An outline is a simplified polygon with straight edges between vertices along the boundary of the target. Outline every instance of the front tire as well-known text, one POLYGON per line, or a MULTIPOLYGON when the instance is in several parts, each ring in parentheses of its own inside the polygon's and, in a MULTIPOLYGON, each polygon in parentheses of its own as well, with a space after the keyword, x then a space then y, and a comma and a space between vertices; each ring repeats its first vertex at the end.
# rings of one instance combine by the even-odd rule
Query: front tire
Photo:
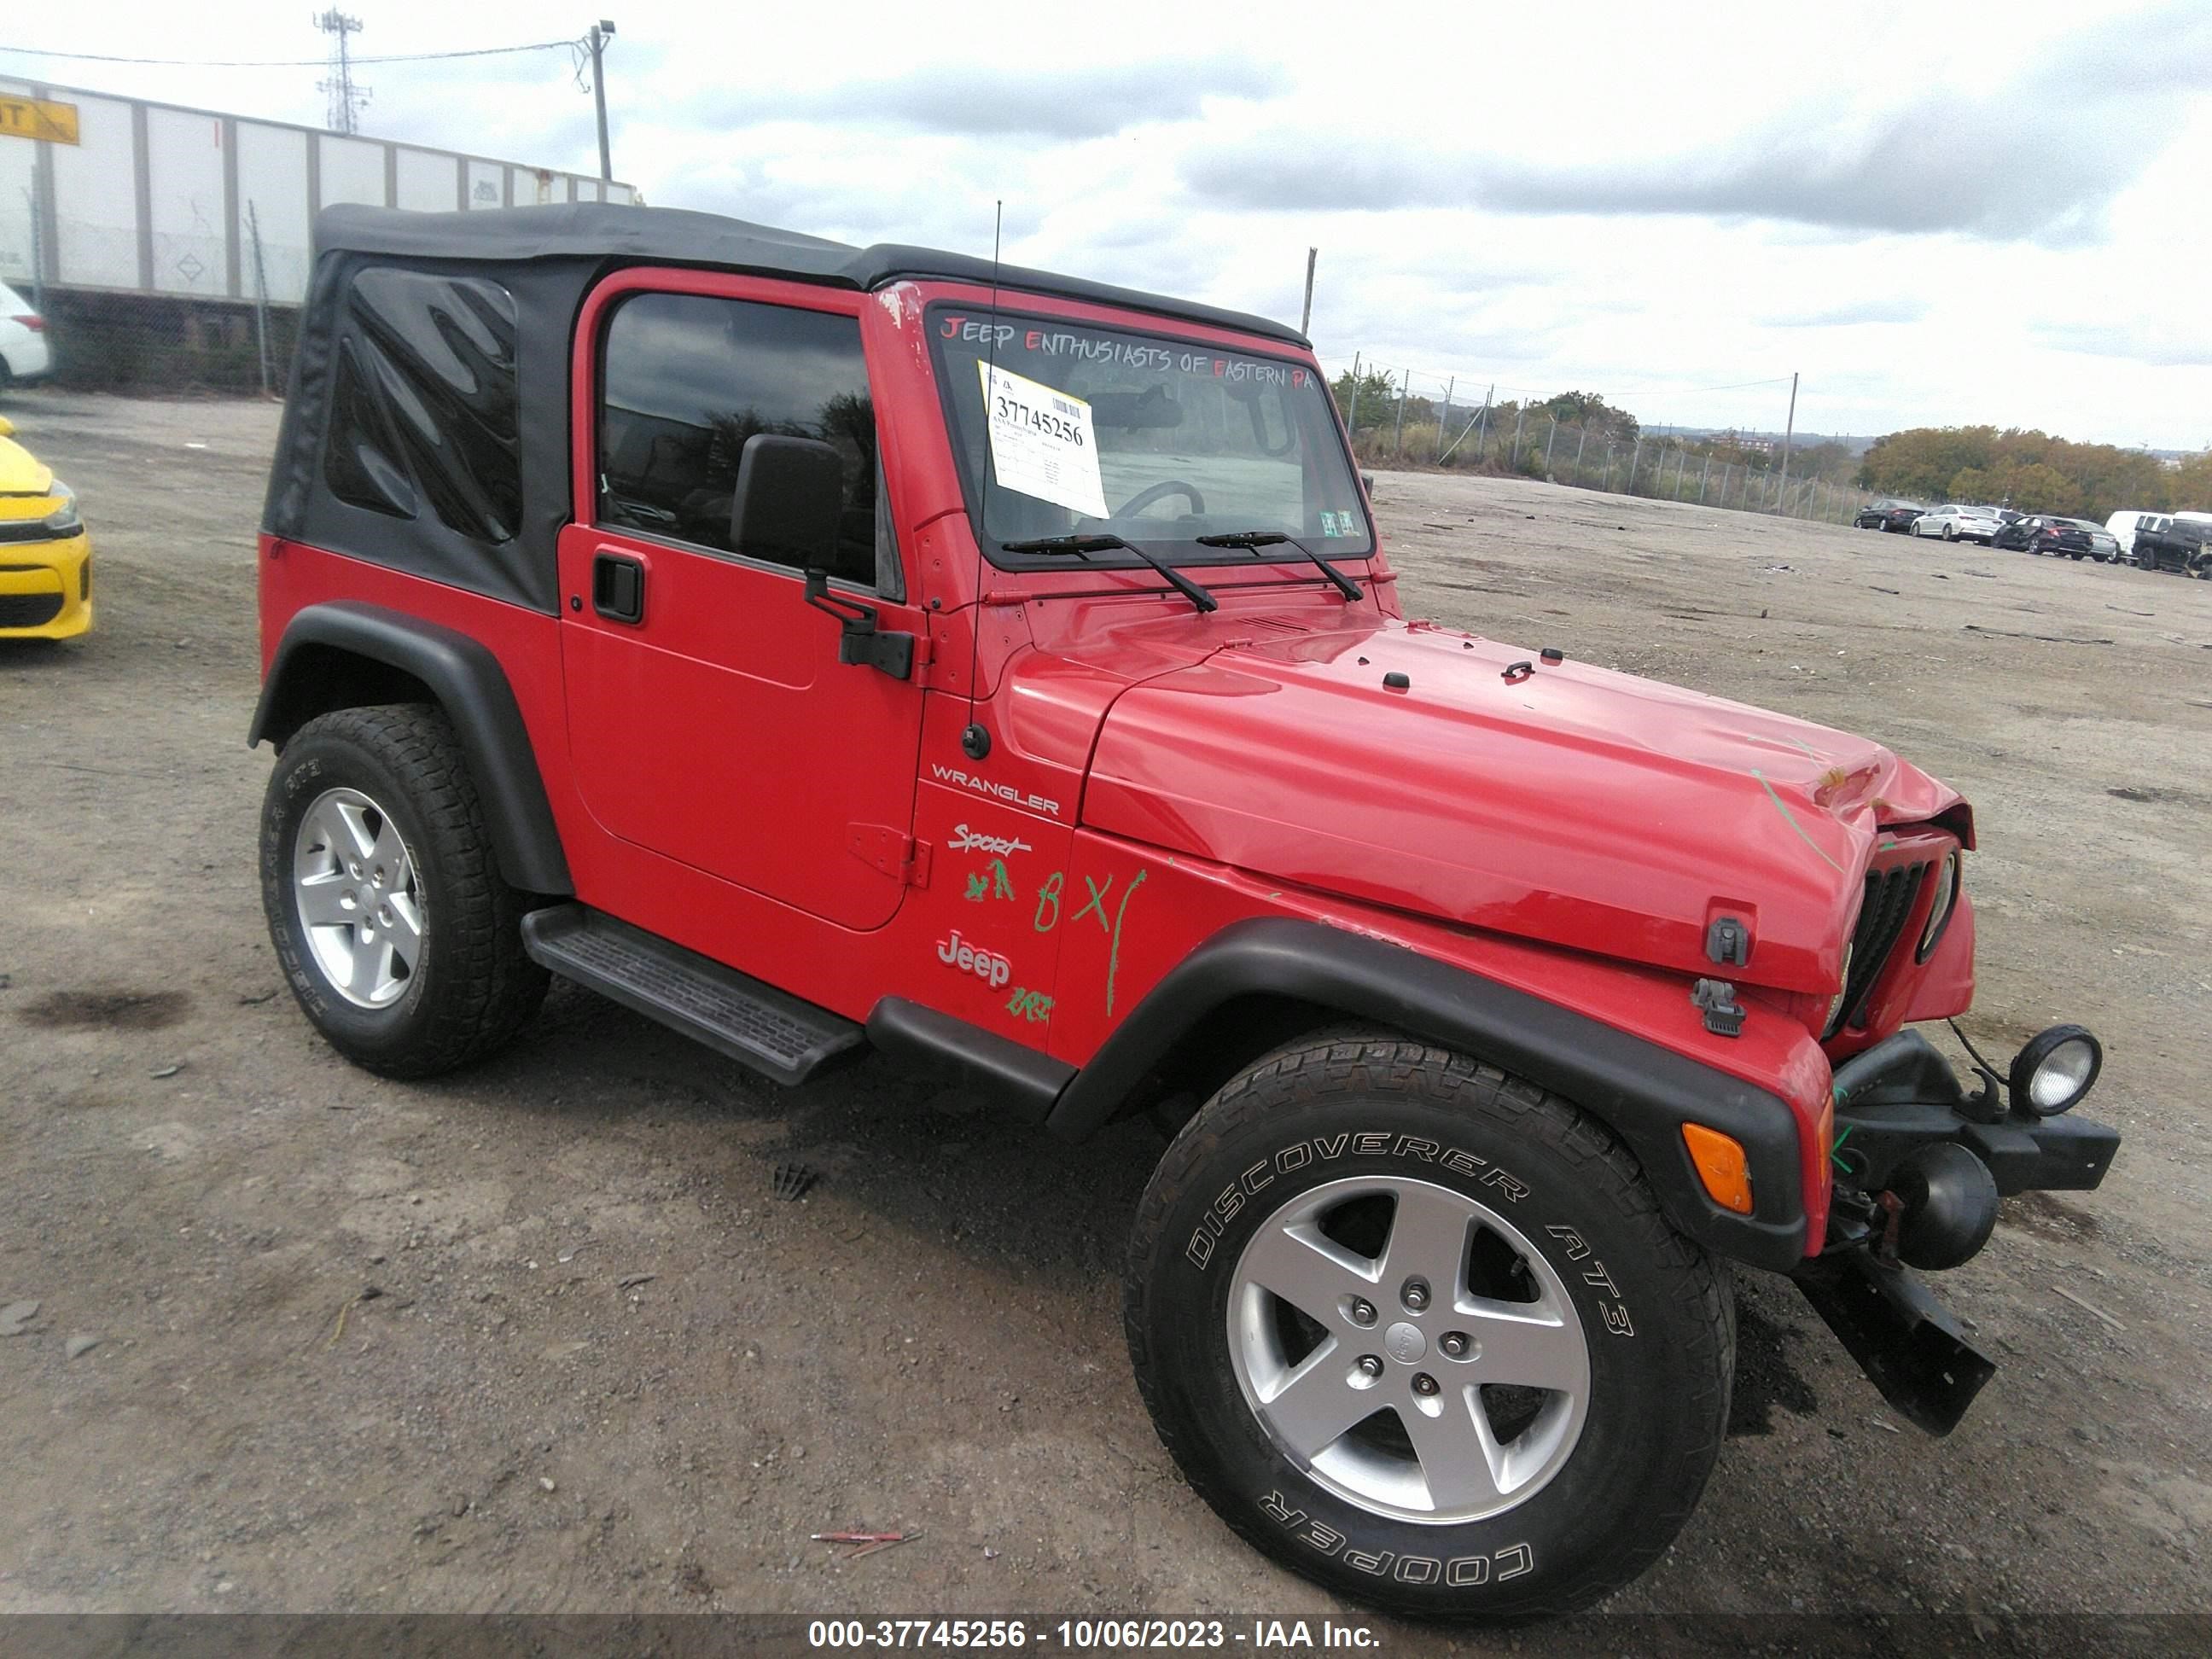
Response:
POLYGON ((453 731, 440 711, 423 704, 344 709, 307 722, 284 745, 270 780, 262 817, 259 860, 264 909, 279 963, 304 1013, 331 1045, 359 1066, 392 1077, 420 1079, 456 1069, 503 1047, 538 1008, 550 976, 525 954, 520 928, 526 901, 501 877, 477 795, 453 731))
POLYGON ((1665 1549, 1692 1510, 1718 1453, 1727 1417, 1734 1357, 1732 1303, 1722 1269, 1668 1225, 1632 1157, 1604 1127, 1559 1098, 1468 1059, 1386 1034, 1351 1033, 1308 1039, 1258 1062, 1226 1085, 1179 1133, 1148 1186, 1133 1234, 1125 1319, 1139 1386, 1160 1436, 1193 1486, 1242 1537, 1294 1570, 1346 1595, 1416 1617, 1522 1617, 1581 1607, 1636 1576, 1665 1549))

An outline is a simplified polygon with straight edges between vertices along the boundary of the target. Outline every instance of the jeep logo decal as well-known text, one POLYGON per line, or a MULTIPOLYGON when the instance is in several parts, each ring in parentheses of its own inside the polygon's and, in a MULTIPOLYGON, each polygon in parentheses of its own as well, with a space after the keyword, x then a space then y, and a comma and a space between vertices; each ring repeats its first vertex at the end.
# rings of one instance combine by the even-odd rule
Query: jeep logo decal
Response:
POLYGON ((1006 986, 1011 979, 1011 963, 1006 957, 993 951, 963 940, 957 929, 953 930, 948 939, 939 942, 936 953, 940 960, 964 972, 972 972, 994 989, 1006 986))

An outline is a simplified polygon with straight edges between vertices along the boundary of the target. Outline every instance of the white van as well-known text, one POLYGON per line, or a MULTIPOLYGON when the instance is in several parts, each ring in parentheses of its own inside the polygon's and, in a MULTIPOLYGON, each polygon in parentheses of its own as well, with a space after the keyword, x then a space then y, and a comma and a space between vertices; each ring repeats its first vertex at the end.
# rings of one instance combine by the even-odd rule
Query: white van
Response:
POLYGON ((2138 528, 2147 528, 2155 531, 2170 527, 2171 516, 2144 511, 2124 511, 2113 514, 2106 521, 2106 528, 2117 540, 2124 555, 2132 555, 2135 536, 2138 528))

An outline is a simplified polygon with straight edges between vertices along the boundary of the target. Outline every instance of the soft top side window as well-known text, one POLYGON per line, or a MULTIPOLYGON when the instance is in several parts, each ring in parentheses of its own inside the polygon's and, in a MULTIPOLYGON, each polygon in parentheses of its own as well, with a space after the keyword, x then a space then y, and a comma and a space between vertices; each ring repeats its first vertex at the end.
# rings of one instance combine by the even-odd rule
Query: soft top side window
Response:
POLYGON ((844 513, 830 575, 899 598, 901 585, 889 514, 883 511, 877 430, 858 321, 851 316, 712 296, 646 292, 623 300, 615 308, 602 339, 598 421, 598 521, 605 527, 628 529, 728 554, 732 499, 743 447, 754 435, 773 434, 819 439, 836 447, 845 463, 844 513))
POLYGON ((325 453, 325 476, 333 496, 351 505, 399 518, 418 519, 425 504, 446 526, 476 542, 496 545, 514 539, 521 515, 515 305, 509 290, 494 281, 371 264, 352 273, 339 315, 331 418, 325 453))

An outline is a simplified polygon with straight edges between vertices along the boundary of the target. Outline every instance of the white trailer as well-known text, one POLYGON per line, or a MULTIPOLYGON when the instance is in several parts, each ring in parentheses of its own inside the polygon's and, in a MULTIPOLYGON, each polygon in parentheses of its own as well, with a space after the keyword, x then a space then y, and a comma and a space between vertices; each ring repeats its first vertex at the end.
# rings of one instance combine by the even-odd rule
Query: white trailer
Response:
POLYGON ((257 228, 270 304, 299 305, 308 286, 313 217, 322 206, 342 202, 449 210, 597 200, 635 202, 630 185, 437 149, 17 79, 0 78, 0 279, 24 291, 52 289, 251 302, 256 299, 253 228, 257 228))

